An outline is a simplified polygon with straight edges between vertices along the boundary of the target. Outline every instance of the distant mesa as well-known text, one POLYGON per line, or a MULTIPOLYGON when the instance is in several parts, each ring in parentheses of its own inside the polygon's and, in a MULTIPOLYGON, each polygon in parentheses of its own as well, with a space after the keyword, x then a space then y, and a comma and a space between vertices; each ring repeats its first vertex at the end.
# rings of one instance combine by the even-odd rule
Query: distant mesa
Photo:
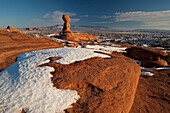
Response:
POLYGON ((18 29, 14 28, 10 26, 7 27, 7 28, 10 32, 22 34, 26 34, 24 32, 18 29))
POLYGON ((48 28, 42 28, 32 27, 28 27, 30 28, 26 28, 26 30, 31 30, 29 31, 34 30, 51 30, 48 28))
MULTIPOLYGON (((69 22, 71 21, 71 20, 68 15, 63 15, 62 18, 64 22, 64 23, 61 36, 59 37, 65 39, 72 41, 80 42, 81 41, 99 41, 99 38, 88 34, 77 34, 73 33, 70 29, 70 25, 71 26, 69 22)), ((57 33, 56 35, 58 35, 57 33)))

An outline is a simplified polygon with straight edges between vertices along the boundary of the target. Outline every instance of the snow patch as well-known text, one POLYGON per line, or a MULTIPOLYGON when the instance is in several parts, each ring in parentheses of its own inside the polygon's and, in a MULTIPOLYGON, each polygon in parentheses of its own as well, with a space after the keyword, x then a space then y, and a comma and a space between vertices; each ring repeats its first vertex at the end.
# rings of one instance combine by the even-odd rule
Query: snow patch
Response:
POLYGON ((141 72, 140 76, 153 76, 154 74, 150 72, 141 72))
POLYGON ((85 48, 93 49, 97 50, 101 50, 111 52, 115 51, 118 52, 127 52, 125 51, 126 47, 116 47, 110 46, 96 45, 86 45, 85 48))
POLYGON ((56 34, 54 33, 52 34, 45 35, 48 37, 54 36, 56 34))
POLYGON ((170 70, 170 67, 163 67, 153 68, 149 68, 141 67, 141 70, 170 70))
POLYGON ((162 50, 167 53, 170 52, 170 50, 162 50))
POLYGON ((141 61, 134 59, 133 60, 137 63, 138 63, 139 66, 141 66, 141 61))
POLYGON ((0 72, 0 112, 5 113, 11 113, 18 112, 23 108, 25 109, 27 113, 63 113, 63 110, 71 107, 71 104, 76 102, 80 97, 76 91, 70 90, 56 89, 56 88, 52 86, 52 83, 50 77, 53 76, 49 73, 54 70, 54 68, 45 66, 43 67, 37 67, 38 65, 49 62, 48 58, 51 57, 60 57, 61 59, 55 61, 55 62, 63 64, 68 64, 72 63, 76 61, 84 60, 93 57, 98 57, 107 58, 111 56, 109 56, 97 53, 94 52, 94 50, 79 48, 59 48, 55 49, 49 49, 34 51, 23 53, 18 55, 17 62, 16 62, 12 65, 4 70, 5 71, 0 72))

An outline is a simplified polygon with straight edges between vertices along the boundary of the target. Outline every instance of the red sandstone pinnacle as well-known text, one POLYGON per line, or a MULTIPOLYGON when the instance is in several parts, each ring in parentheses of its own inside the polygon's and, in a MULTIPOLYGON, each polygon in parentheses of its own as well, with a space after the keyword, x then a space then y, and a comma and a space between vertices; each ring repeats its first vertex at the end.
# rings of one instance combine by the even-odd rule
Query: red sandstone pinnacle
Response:
POLYGON ((64 22, 63 31, 62 29, 62 34, 61 38, 67 39, 67 40, 79 42, 82 41, 100 41, 99 38, 88 34, 77 34, 73 33, 70 29, 70 23, 69 23, 71 19, 70 19, 68 15, 63 15, 62 18, 64 22))

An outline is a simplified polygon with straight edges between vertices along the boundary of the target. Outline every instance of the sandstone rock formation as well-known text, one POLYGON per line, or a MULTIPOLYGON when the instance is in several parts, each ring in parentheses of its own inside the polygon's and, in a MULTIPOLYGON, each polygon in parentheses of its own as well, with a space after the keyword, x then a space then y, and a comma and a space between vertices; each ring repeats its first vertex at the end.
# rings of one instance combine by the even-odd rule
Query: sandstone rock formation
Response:
POLYGON ((67 42, 66 46, 69 47, 78 47, 79 45, 75 42, 67 42))
POLYGON ((162 50, 150 48, 138 47, 133 47, 126 49, 127 53, 125 55, 131 58, 136 59, 141 61, 141 66, 148 67, 164 66, 168 66, 168 63, 164 60, 160 58, 163 57, 164 57, 168 55, 167 53, 162 51, 162 50))
POLYGON ((69 113, 128 113, 130 110, 133 103, 137 86, 140 74, 140 69, 139 65, 131 59, 126 57, 122 55, 112 55, 112 58, 105 59, 101 58, 93 58, 82 61, 77 62, 67 65, 58 64, 53 62, 44 65, 55 67, 55 71, 51 73, 54 75, 51 79, 54 85, 54 87, 62 89, 69 89, 78 91, 79 94, 81 98, 80 99, 77 103, 73 104, 73 108, 72 108, 65 110, 69 113))
POLYGON ((63 15, 63 17, 62 17, 64 21, 64 26, 63 27, 62 34, 61 38, 73 41, 81 42, 79 41, 99 41, 99 38, 88 34, 77 34, 73 33, 70 29, 70 23, 69 23, 71 19, 70 19, 68 15, 63 15))
POLYGON ((6 29, 0 29, 0 33, 8 33, 8 30, 6 29))
POLYGON ((169 86, 170 88, 169 80, 170 70, 160 70, 162 71, 154 70, 148 70, 153 73, 154 73, 154 76, 150 77, 140 77, 137 90, 136 93, 134 103, 130 111, 130 113, 169 113, 170 111, 170 93, 169 86))
POLYGON ((56 33, 55 35, 52 35, 57 38, 60 37, 60 34, 56 33))
POLYGON ((8 26, 7 29, 9 29, 10 32, 16 33, 25 34, 24 32, 18 29, 14 28, 10 26, 8 26))
POLYGON ((48 38, 39 38, 32 36, 24 34, 21 34, 8 32, 4 31, 6 32, 0 32, 0 71, 4 69, 14 63, 18 54, 23 52, 35 50, 51 48, 61 47, 61 44, 53 41, 52 39, 48 38))

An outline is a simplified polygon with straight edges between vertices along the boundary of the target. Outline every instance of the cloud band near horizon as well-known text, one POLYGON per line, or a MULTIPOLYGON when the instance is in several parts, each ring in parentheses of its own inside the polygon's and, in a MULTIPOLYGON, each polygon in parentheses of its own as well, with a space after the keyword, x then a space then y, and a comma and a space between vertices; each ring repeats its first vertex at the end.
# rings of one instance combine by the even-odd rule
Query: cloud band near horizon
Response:
POLYGON ((119 12, 115 13, 115 22, 119 22, 134 21, 139 21, 143 22, 143 25, 140 26, 158 26, 156 27, 163 26, 170 26, 170 10, 165 10, 167 11, 161 11, 145 12, 141 11, 131 12, 125 12, 121 13, 119 12))

